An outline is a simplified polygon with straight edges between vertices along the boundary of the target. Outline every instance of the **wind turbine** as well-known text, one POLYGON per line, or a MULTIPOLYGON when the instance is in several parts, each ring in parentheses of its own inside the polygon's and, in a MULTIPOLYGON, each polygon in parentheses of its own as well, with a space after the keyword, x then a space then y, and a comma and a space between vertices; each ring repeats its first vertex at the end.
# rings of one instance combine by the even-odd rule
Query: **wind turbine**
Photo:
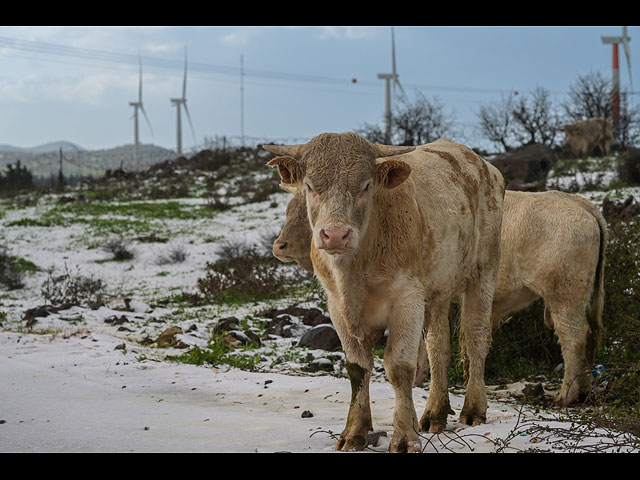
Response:
POLYGON ((385 122, 386 126, 385 131, 385 143, 389 144, 391 140, 392 108, 391 110, 391 87, 392 87, 394 97, 395 95, 395 87, 398 86, 402 92, 403 97, 406 99, 406 95, 402 86, 399 81, 399 76, 396 70, 395 43, 393 26, 391 28, 392 50, 392 73, 388 74, 378 74, 378 79, 385 79, 385 122), (391 86, 390 81, 394 83, 391 86))
POLYGON ((138 102, 129 102, 129 105, 134 107, 134 112, 132 117, 134 120, 134 143, 135 147, 134 152, 134 164, 137 164, 139 160, 139 129, 138 110, 141 110, 145 118, 153 137, 153 132, 148 118, 143 106, 142 97, 142 65, 140 55, 139 58, 139 77, 138 102))
POLYGON ((603 44, 612 44, 612 88, 611 99, 612 117, 615 129, 618 128, 620 117, 620 83, 619 72, 618 49, 618 44, 622 43, 626 58, 629 72, 630 84, 630 88, 632 91, 632 82, 630 62, 630 54, 629 43, 631 39, 627 34, 627 26, 622 26, 622 36, 606 36, 601 37, 603 44))
POLYGON ((182 93, 182 97, 178 98, 172 98, 171 101, 176 106, 177 116, 177 152, 180 156, 182 152, 182 141, 181 118, 181 105, 184 107, 191 129, 195 143, 197 143, 195 133, 186 102, 186 92, 187 70, 187 52, 185 46, 185 59, 183 83, 182 93))

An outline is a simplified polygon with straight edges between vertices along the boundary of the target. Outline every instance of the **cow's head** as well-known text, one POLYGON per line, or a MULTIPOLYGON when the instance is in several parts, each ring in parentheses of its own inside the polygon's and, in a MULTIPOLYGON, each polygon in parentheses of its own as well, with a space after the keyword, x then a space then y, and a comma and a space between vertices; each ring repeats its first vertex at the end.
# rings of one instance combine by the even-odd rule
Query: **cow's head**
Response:
POLYGON ((267 165, 277 166, 283 185, 291 191, 302 192, 305 197, 307 212, 315 247, 330 254, 341 254, 357 248, 362 237, 367 230, 374 194, 381 189, 391 189, 401 184, 409 175, 411 170, 408 164, 398 159, 392 159, 376 164, 376 158, 402 154, 411 151, 416 147, 400 147, 374 144, 354 133, 325 133, 317 136, 306 144, 285 146, 263 145, 266 150, 282 155, 271 160, 267 165))
MULTIPOLYGON (((295 261, 302 268, 313 273, 313 268, 310 258, 310 243, 312 238, 312 234, 307 215, 305 198, 303 191, 293 191, 294 195, 287 205, 285 223, 280 234, 273 244, 272 251, 275 257, 284 262, 290 262, 295 261)), ((287 192, 291 190, 283 185, 283 187, 287 192)))

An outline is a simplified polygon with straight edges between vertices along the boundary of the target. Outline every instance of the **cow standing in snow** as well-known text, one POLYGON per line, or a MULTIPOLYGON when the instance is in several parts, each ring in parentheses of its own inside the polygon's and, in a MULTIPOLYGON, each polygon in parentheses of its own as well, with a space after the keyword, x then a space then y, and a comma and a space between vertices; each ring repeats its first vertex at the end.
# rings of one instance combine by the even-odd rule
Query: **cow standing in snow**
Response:
POLYGON ((444 429, 450 411, 447 376, 450 357, 449 306, 452 300, 461 298, 461 350, 468 367, 467 392, 459 420, 471 426, 485 422, 487 403, 484 382, 484 362, 489 348, 491 307, 499 263, 504 181, 499 171, 466 147, 443 139, 417 148, 393 147, 373 144, 353 133, 319 135, 306 144, 286 146, 263 146, 267 150, 283 156, 272 159, 267 165, 277 167, 283 184, 289 191, 304 192, 308 219, 312 234, 311 257, 314 272, 325 289, 329 312, 345 352, 352 395, 346 426, 335 447, 341 450, 363 449, 372 426, 368 387, 373 363, 373 348, 388 327, 389 335, 384 357, 385 370, 397 396, 390 451, 421 451, 418 429, 439 432, 444 429), (418 423, 412 398, 412 390, 423 327, 425 323, 431 378, 431 387, 424 413, 418 423), (384 162, 376 163, 377 157, 388 157, 384 162))

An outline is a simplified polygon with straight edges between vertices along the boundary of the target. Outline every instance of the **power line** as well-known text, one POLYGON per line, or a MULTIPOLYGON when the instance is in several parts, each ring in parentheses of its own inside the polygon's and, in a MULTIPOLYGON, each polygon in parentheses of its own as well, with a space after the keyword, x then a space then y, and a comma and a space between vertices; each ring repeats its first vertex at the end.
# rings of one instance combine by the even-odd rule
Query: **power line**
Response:
MULTIPOLYGON (((10 49, 45 55, 52 55, 82 59, 91 63, 103 63, 138 66, 138 55, 78 47, 73 47, 36 41, 14 39, 6 37, 0 37, 0 45, 10 49)), ((268 80, 309 83, 329 84, 338 86, 353 87, 353 79, 330 77, 317 75, 252 69, 243 69, 242 67, 218 65, 192 61, 189 65, 191 71, 207 74, 217 74, 236 77, 240 75, 268 80)), ((512 89, 485 88, 479 87, 465 87, 438 85, 405 84, 405 86, 421 90, 434 90, 455 92, 480 93, 511 93, 512 89)), ((181 61, 177 60, 147 56, 141 58, 146 67, 176 70, 182 67, 181 61)), ((379 86, 377 82, 365 80, 357 80, 357 86, 375 87, 379 91, 379 86)), ((44 58, 48 61, 57 61, 49 57, 44 58)))

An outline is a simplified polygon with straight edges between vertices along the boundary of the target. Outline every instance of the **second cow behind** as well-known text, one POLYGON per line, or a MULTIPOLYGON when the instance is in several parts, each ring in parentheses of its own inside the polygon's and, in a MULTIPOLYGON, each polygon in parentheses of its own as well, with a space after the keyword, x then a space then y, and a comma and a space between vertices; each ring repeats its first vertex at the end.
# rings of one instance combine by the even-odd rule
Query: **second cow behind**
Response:
MULTIPOLYGON (((574 403, 588 393, 591 382, 590 365, 602 341, 603 329, 604 275, 607 228, 605 219, 593 203, 577 195, 553 191, 534 193, 507 191, 504 200, 501 241, 501 259, 492 312, 492 328, 497 328, 504 317, 511 312, 524 308, 541 297, 545 303, 544 323, 557 333, 564 360, 564 377, 561 389, 555 400, 556 404, 564 406, 574 403)), ((273 254, 283 262, 296 261, 299 266, 313 274, 310 258, 311 231, 307 220, 304 194, 296 193, 287 206, 285 225, 273 245, 273 254)), ((416 384, 422 384, 427 377, 425 345, 421 345, 416 384)))

